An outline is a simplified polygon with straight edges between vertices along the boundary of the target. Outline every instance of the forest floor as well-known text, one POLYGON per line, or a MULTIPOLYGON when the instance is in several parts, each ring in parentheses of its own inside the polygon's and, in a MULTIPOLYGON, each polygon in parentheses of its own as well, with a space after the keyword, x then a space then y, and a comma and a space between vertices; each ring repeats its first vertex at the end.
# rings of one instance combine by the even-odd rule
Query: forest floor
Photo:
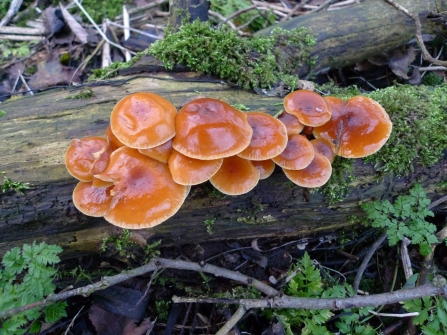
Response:
MULTIPOLYGON (((35 94, 43 90, 74 85, 82 85, 92 73, 115 62, 124 61, 162 37, 167 24, 168 0, 143 0, 125 1, 130 20, 124 20, 121 8, 123 1, 97 2, 84 0, 81 4, 75 1, 63 8, 50 1, 26 1, 18 7, 6 24, 0 27, 0 79, 0 102, 20 94, 35 94), (132 28, 129 38, 124 36, 126 26, 132 28)), ((214 265, 220 268, 242 273, 288 295, 294 291, 300 297, 323 297, 321 290, 352 284, 362 260, 383 231, 359 224, 349 232, 340 231, 295 238, 264 238, 249 240, 233 240, 166 247, 149 246, 135 233, 124 231, 122 235, 99 242, 97 254, 64 260, 57 265, 56 292, 87 285, 98 281, 102 276, 110 276, 139 267, 154 256, 168 259, 214 265), (312 263, 305 262, 309 255, 312 263), (292 285, 308 285, 297 288, 292 285)), ((215 334, 236 312, 236 299, 261 298, 260 292, 237 281, 197 271, 174 269, 159 270, 136 277, 88 296, 78 296, 69 298, 66 316, 55 323, 42 321, 38 334, 120 334, 127 335, 150 334, 215 334), (200 301, 178 304, 172 304, 172 296, 219 299, 213 304, 200 301)), ((225 21, 242 36, 247 36, 276 22, 317 11, 334 10, 356 5, 359 0, 331 1, 315 0, 298 2, 285 0, 264 2, 236 0, 226 2, 213 0, 208 17, 217 24, 225 21)), ((345 327, 360 327, 366 316, 354 311, 327 314, 290 312, 282 310, 274 313, 268 309, 254 308, 246 311, 230 334, 248 334, 279 335, 287 333, 287 325, 294 326, 297 333, 317 334, 307 322, 311 320, 318 331, 339 332, 342 326, 335 324, 342 319, 345 327), (341 317, 353 314, 358 319, 350 323, 341 317)), ((385 243, 379 247, 363 273, 360 289, 365 296, 399 289, 405 285, 406 279, 402 271, 402 250, 395 246, 390 247, 385 243)), ((328 72, 314 79, 321 84, 331 81, 340 86, 356 85, 367 92, 384 87, 396 80, 405 82, 386 66, 375 65, 363 69, 364 63, 328 72)), ((396 318, 373 316, 368 322, 369 328, 352 330, 352 334, 364 332, 385 334, 416 333, 411 318, 396 318)), ((447 264, 447 247, 443 244, 436 248, 434 257, 438 273, 445 273, 447 264)), ((408 250, 412 267, 418 270, 425 262, 417 247, 410 246, 408 250)), ((384 307, 381 312, 401 314, 406 312, 398 302, 384 307)), ((425 81, 444 82, 444 70, 430 72, 425 81)), ((446 213, 437 213, 430 221, 440 228, 445 224, 446 213)), ((0 2, 0 17, 8 17, 7 11, 12 1, 0 2)), ((421 56, 412 50, 411 58, 406 52, 401 58, 404 64, 421 56)), ((212 234, 212 222, 208 226, 212 234)))

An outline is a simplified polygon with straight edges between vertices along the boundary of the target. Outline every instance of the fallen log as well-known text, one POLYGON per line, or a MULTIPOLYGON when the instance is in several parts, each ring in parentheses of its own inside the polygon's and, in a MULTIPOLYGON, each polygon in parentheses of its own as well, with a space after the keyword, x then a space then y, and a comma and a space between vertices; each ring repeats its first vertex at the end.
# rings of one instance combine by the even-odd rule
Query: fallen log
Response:
MULTIPOLYGON (((313 73, 325 71, 351 65, 364 60, 370 57, 389 52, 407 43, 415 37, 415 26, 413 20, 405 14, 383 0, 368 0, 344 9, 307 14, 280 23, 274 26, 289 30, 301 27, 306 27, 316 34, 316 43, 311 52, 311 56, 317 57, 316 63, 311 69, 313 73)), ((445 30, 445 23, 436 16, 447 10, 447 0, 430 0, 422 1, 402 0, 398 3, 406 8, 410 13, 419 14, 424 34, 435 34, 445 30)), ((255 34, 259 36, 268 36, 273 28, 269 27, 255 34)), ((298 72, 301 77, 309 74, 309 68, 304 67, 298 72)))
MULTIPOLYGON (((197 96, 197 92, 206 96, 221 99, 231 104, 242 104, 253 110, 261 109, 273 115, 280 109, 281 98, 264 96, 232 88, 207 77, 192 72, 148 74, 130 78, 120 78, 90 86, 93 96, 85 99, 69 99, 77 96, 82 89, 56 89, 30 96, 8 100, 0 106, 7 114, 0 118, 1 131, 0 136, 0 170, 14 181, 29 182, 31 187, 23 196, 10 191, 0 195, 0 254, 13 247, 36 240, 63 246, 67 257, 96 251, 102 239, 113 234, 119 234, 121 229, 111 225, 101 218, 93 218, 82 215, 73 206, 71 195, 77 181, 65 170, 64 155, 71 139, 94 135, 104 136, 110 113, 117 101, 127 94, 143 90, 150 91, 165 97, 178 107, 186 100, 197 96)), ((202 242, 206 240, 313 234, 322 230, 333 230, 351 224, 349 217, 363 214, 358 203, 374 199, 390 198, 407 189, 417 180, 424 186, 430 198, 438 197, 436 185, 446 178, 446 161, 441 162, 429 168, 416 168, 415 173, 404 178, 384 179, 376 183, 374 169, 357 159, 355 166, 355 181, 351 184, 350 195, 342 202, 329 205, 322 194, 301 188, 291 183, 279 169, 272 177, 260 182, 254 190, 243 196, 224 196, 214 191, 209 183, 193 187, 184 205, 176 215, 162 224, 152 229, 139 230, 138 234, 149 241, 162 240, 163 245, 202 242), (214 233, 209 235, 205 221, 212 225, 214 233)))

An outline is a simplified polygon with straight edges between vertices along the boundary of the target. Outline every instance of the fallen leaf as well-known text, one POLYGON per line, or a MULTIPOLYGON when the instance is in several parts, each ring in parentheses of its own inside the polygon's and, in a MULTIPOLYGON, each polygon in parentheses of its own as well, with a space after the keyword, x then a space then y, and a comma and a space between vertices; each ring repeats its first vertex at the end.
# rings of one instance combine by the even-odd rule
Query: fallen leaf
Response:
POLYGON ((44 89, 48 87, 59 85, 67 85, 71 83, 80 83, 80 71, 76 72, 76 69, 70 67, 62 66, 58 60, 53 60, 48 62, 40 62, 38 65, 38 69, 36 73, 32 76, 28 82, 28 84, 31 88, 35 90, 44 89))
POLYGON ((154 326, 154 325, 153 321, 152 323, 149 317, 143 320, 143 321, 138 327, 135 321, 136 320, 130 320, 124 328, 122 335, 138 335, 149 334, 151 330, 152 330, 154 326))
POLYGON ((404 79, 409 79, 408 74, 407 76, 409 66, 414 60, 419 51, 416 50, 412 47, 406 49, 404 48, 399 48, 395 50, 392 54, 389 62, 389 66, 392 71, 395 75, 400 77, 404 79))
POLYGON ((61 31, 65 24, 65 21, 60 9, 52 7, 49 7, 45 9, 45 16, 46 20, 45 21, 46 33, 51 36, 61 31))
POLYGON ((76 21, 74 17, 61 5, 60 4, 60 8, 65 21, 78 40, 81 44, 86 44, 88 41, 88 34, 86 30, 82 27, 80 23, 76 21))

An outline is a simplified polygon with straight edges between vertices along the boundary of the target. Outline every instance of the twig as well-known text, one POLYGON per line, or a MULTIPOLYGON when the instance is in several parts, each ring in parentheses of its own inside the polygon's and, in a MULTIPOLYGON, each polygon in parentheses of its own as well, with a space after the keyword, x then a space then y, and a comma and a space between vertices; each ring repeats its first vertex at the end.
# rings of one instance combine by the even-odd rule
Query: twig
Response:
POLYGON ((73 318, 67 328, 64 334, 65 335, 67 335, 71 327, 73 326, 74 322, 81 312, 85 306, 82 306, 78 312, 73 318))
POLYGON ((241 305, 236 311, 233 315, 225 324, 216 334, 217 335, 224 335, 228 334, 231 330, 243 316, 244 316, 248 309, 243 305, 241 305))
POLYGON ((401 242, 401 254, 403 269, 404 269, 405 279, 407 280, 413 275, 413 271, 411 267, 411 262, 410 257, 408 251, 408 245, 411 244, 411 240, 407 239, 405 236, 401 242))
MULTIPOLYGON (((365 296, 361 296, 357 295, 352 297, 342 298, 306 298, 285 296, 277 296, 272 298, 256 299, 227 299, 227 303, 243 305, 248 309, 255 308, 292 308, 316 310, 324 309, 337 310, 342 310, 348 308, 353 308, 384 305, 397 303, 403 301, 429 296, 440 295, 444 296, 447 290, 447 287, 437 287, 431 283, 408 289, 402 289, 390 292, 384 293, 365 296)), ((207 298, 173 297, 173 303, 210 303, 214 304, 219 299, 207 298)))
MULTIPOLYGON (((110 45, 107 41, 103 40, 101 40, 105 43, 103 43, 102 52, 102 57, 101 68, 103 69, 108 67, 112 62, 110 52, 111 50, 110 45)), ((109 21, 108 19, 103 19, 102 29, 103 29, 104 34, 107 34, 108 25, 109 21)))
POLYGON ((11 19, 15 16, 23 2, 23 0, 12 0, 12 1, 6 14, 0 22, 0 26, 4 26, 8 24, 11 19))
POLYGON ((43 36, 33 35, 11 35, 1 34, 0 37, 0 39, 5 40, 24 41, 40 41, 44 40, 44 37, 43 36))
MULTIPOLYGON (((168 2, 168 0, 156 0, 158 1, 153 1, 150 3, 145 5, 139 6, 135 8, 128 10, 129 15, 130 14, 133 14, 144 10, 152 8, 164 3, 168 2)), ((121 15, 119 15, 115 17, 115 20, 119 20, 123 18, 123 16, 121 15)))
POLYGON ((333 0, 326 0, 326 1, 315 9, 313 9, 309 12, 317 12, 321 10, 330 5, 333 0))
POLYGON ((419 312, 414 312, 398 314, 388 313, 379 313, 372 310, 369 310, 369 314, 370 313, 377 316, 382 316, 391 317, 402 318, 407 317, 418 316, 419 314, 419 312))
POLYGON ((79 295, 89 295, 94 292, 114 285, 131 278, 148 273, 160 268, 170 268, 184 270, 189 270, 213 274, 218 277, 222 277, 252 286, 269 297, 275 296, 279 294, 277 290, 260 281, 237 272, 225 269, 206 263, 201 264, 179 260, 173 260, 161 258, 155 258, 145 265, 114 276, 103 277, 99 282, 61 293, 49 295, 46 299, 34 303, 0 312, 0 319, 14 315, 18 313, 38 307, 43 307, 57 301, 65 300, 71 297, 79 295))
POLYGON ((79 2, 78 0, 73 0, 76 4, 78 7, 92 24, 100 35, 102 36, 102 38, 112 45, 124 51, 128 51, 132 54, 135 55, 136 53, 124 47, 109 40, 107 37, 98 26, 88 13, 79 2))
POLYGON ((44 33, 43 29, 37 28, 16 27, 14 26, 3 26, 5 27, 0 27, 0 34, 8 34, 27 35, 40 35, 44 33))
POLYGON ((366 269, 370 260, 376 251, 385 240, 388 236, 386 233, 383 233, 378 239, 370 248, 370 249, 363 259, 362 263, 357 272, 353 285, 352 285, 354 292, 357 292, 359 288, 360 282, 364 272, 366 269))
POLYGON ((223 24, 233 19, 243 13, 257 8, 257 5, 251 5, 251 6, 244 8, 241 9, 235 12, 230 15, 224 20, 219 24, 223 24))
MULTIPOLYGON (((141 35, 147 36, 156 39, 160 39, 161 37, 156 35, 145 32, 131 27, 126 27, 123 25, 118 24, 110 21, 108 21, 108 24, 114 26, 131 31, 136 32, 141 35)), ((149 24, 144 24, 147 26, 149 26, 149 24)))
MULTIPOLYGON (((128 39, 130 36, 130 30, 128 29, 130 26, 130 22, 129 15, 128 13, 125 5, 122 6, 123 17, 124 35, 124 41, 128 39)), ((127 49, 125 52, 125 58, 126 62, 130 61, 131 57, 131 55, 129 51, 127 49)))
POLYGON ((406 8, 397 3, 393 0, 384 0, 403 13, 412 18, 415 24, 416 31, 415 36, 417 43, 421 50, 424 59, 433 64, 443 66, 447 66, 447 61, 441 61, 433 58, 426 48, 423 40, 422 33, 422 26, 420 20, 419 15, 410 13, 406 8))
MULTIPOLYGON (((224 21, 226 20, 226 18, 220 14, 216 12, 210 10, 207 12, 211 15, 216 17, 223 22, 224 21)), ((225 23, 231 27, 232 29, 237 30, 237 28, 235 24, 230 21, 226 21, 225 23)))

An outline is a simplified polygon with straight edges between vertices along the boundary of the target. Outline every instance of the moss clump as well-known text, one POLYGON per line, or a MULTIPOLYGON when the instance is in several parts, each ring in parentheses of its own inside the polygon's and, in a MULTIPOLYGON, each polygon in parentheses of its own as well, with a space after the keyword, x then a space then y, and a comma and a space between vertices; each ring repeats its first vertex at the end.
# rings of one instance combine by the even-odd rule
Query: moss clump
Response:
POLYGON ((349 188, 350 184, 355 178, 353 174, 354 168, 354 160, 336 156, 332 164, 332 172, 331 176, 329 180, 321 189, 322 192, 327 198, 330 204, 342 201, 347 197, 349 193, 349 188))
POLYGON ((236 32, 225 26, 218 28, 212 27, 208 22, 194 21, 193 23, 182 25, 176 33, 172 28, 166 30, 164 39, 156 42, 148 49, 148 53, 160 60, 167 68, 172 69, 175 64, 183 64, 195 71, 201 71, 213 74, 248 89, 250 88, 269 87, 291 74, 295 74, 300 67, 312 61, 309 55, 311 47, 316 42, 314 37, 309 30, 302 28, 287 31, 280 29, 275 29, 269 37, 239 38, 236 32))
POLYGON ((447 149, 447 84, 435 87, 427 86, 412 86, 408 85, 394 86, 372 92, 368 96, 380 103, 388 113, 393 123, 393 131, 387 143, 378 153, 365 158, 365 162, 372 163, 377 171, 393 175, 401 176, 412 172, 416 163, 425 166, 432 166, 442 158, 442 151, 447 149))

